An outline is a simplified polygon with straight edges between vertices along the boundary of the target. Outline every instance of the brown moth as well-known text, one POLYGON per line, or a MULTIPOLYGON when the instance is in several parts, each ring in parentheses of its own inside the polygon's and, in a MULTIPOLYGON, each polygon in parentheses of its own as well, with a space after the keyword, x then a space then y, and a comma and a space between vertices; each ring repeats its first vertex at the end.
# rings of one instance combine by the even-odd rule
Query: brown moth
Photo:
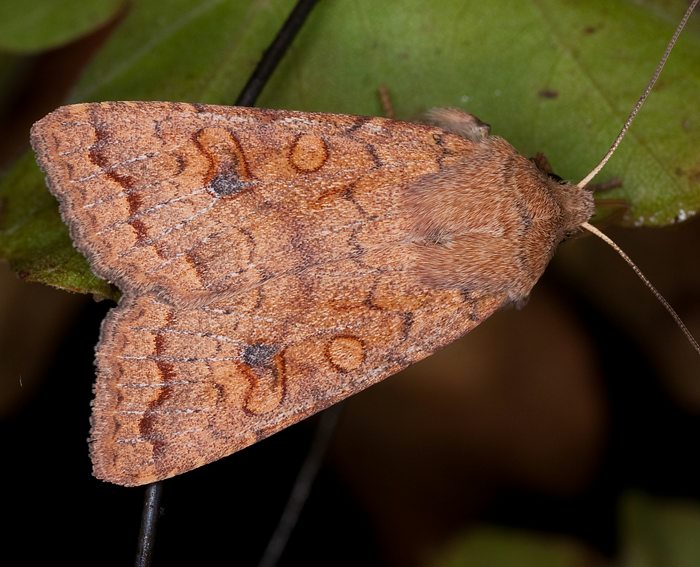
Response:
POLYGON ((355 116, 160 102, 109 102, 63 106, 33 125, 31 142, 77 248, 87 257, 96 273, 120 287, 124 296, 104 320, 96 355, 97 374, 90 445, 95 477, 125 486, 140 485, 177 475, 235 452, 393 374, 470 331, 502 305, 523 300, 540 277, 559 243, 589 219, 594 206, 590 190, 552 179, 472 115, 451 108, 431 111, 429 125, 355 116))

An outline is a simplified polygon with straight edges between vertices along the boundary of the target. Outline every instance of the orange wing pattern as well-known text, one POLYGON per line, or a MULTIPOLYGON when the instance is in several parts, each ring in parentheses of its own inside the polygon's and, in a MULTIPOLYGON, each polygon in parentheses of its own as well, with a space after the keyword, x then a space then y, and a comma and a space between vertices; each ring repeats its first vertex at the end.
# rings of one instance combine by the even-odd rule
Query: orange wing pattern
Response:
POLYGON ((95 476, 118 484, 137 485, 176 475, 239 450, 400 370, 469 331, 503 303, 507 295, 427 287, 416 275, 416 258, 408 228, 413 221, 400 204, 408 187, 461 159, 473 149, 472 141, 433 127, 374 118, 184 104, 135 102, 86 104, 60 108, 35 125, 31 139, 76 244, 100 275, 117 284, 125 295, 104 321, 98 352, 91 449, 95 476))

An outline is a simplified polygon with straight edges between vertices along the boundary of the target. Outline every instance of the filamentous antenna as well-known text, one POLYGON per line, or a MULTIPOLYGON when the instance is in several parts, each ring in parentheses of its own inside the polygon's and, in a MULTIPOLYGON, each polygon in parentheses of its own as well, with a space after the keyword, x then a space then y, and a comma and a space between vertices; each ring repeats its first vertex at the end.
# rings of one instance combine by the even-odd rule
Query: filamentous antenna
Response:
MULTIPOLYGON (((693 0, 690 4, 678 25, 663 54, 649 82, 628 116, 621 130, 605 155, 592 171, 578 183, 576 187, 582 190, 601 171, 615 152, 655 85, 666 63, 673 48, 692 13, 700 0, 693 0)), ((669 313, 697 353, 700 354, 700 346, 676 312, 665 298, 651 283, 641 270, 617 244, 600 230, 585 221, 580 226, 605 242, 613 248, 633 270, 636 274, 669 313)))
POLYGON ((642 94, 637 101, 627 118, 621 130, 605 155, 598 164, 589 174, 580 181, 576 186, 580 189, 586 187, 591 180, 599 173, 613 155, 628 131, 631 124, 653 89, 668 59, 673 48, 692 13, 700 0, 693 0, 687 9, 683 17, 679 23, 662 56, 652 76, 642 94))

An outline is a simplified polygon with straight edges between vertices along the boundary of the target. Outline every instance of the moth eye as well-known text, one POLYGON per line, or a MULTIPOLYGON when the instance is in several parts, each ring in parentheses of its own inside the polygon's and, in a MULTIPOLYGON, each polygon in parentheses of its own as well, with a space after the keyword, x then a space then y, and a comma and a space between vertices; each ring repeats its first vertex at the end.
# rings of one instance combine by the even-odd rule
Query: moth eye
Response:
POLYGON ((565 184, 566 182, 563 178, 552 172, 547 173, 547 174, 549 178, 556 181, 561 184, 565 184))

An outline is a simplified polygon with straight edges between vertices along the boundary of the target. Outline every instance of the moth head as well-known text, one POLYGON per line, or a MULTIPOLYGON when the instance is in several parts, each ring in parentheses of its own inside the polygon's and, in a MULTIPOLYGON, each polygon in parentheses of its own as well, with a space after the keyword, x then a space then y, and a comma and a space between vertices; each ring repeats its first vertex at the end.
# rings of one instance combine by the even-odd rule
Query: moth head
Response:
POLYGON ((569 235, 579 230, 582 224, 587 222, 594 213, 595 205, 592 191, 586 187, 579 187, 566 181, 554 172, 548 160, 544 154, 538 153, 530 160, 543 176, 544 182, 551 193, 556 195, 562 209, 564 234, 569 235))

